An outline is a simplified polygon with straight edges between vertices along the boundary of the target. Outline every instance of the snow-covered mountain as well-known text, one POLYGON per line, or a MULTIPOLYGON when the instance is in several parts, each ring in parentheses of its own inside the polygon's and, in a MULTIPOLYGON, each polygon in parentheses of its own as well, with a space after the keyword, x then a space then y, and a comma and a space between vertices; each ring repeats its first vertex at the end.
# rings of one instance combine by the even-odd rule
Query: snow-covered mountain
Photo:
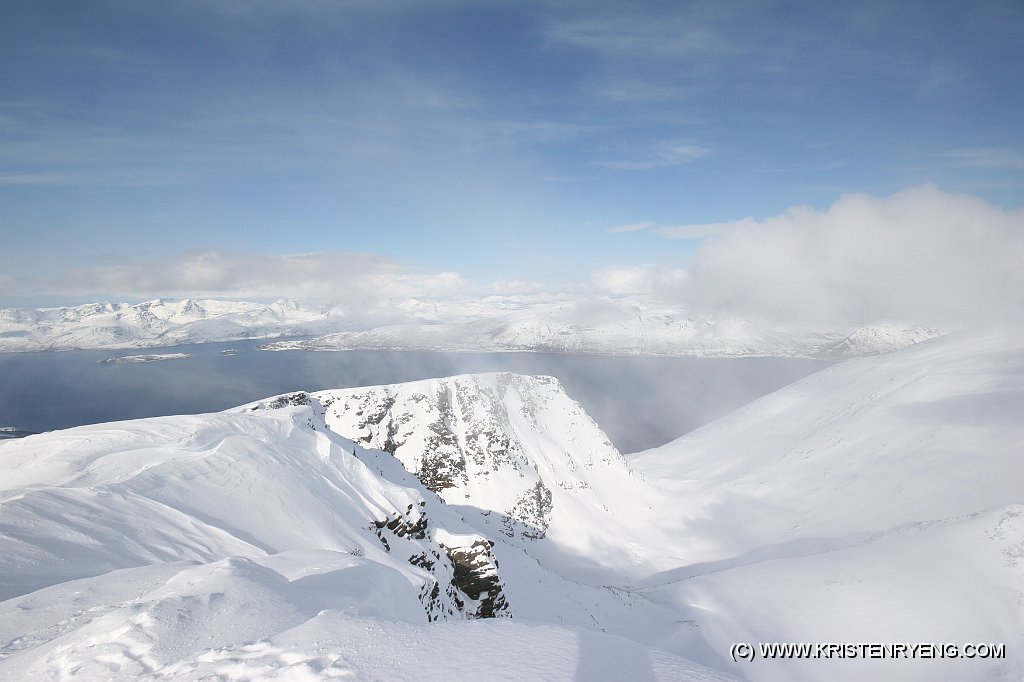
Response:
POLYGON ((241 409, 266 409, 292 404, 309 405, 329 429, 364 446, 391 454, 421 482, 488 536, 508 539, 550 565, 557 565, 563 575, 584 578, 586 562, 600 556, 600 572, 614 569, 628 575, 678 564, 679 556, 662 557, 667 547, 650 500, 654 492, 642 476, 635 474, 598 426, 552 377, 499 373, 459 376, 393 385, 282 395, 241 409))
POLYGON ((939 338, 892 354, 841 362, 665 446, 624 459, 552 378, 498 374, 457 377, 358 389, 289 393, 222 413, 94 425, 0 443, 0 635, 0 678, 187 679, 451 679, 553 679, 776 680, 1018 680, 1024 670, 1024 474, 1019 445, 1024 437, 1024 338, 1007 333, 939 338), (846 658, 733 661, 733 643, 1005 644, 1005 657, 931 660, 846 658))
POLYGON ((4 469, 0 510, 0 677, 152 678, 205 679, 215 674, 224 679, 365 675, 370 679, 442 679, 468 664, 481 679, 514 679, 533 670, 538 678, 565 678, 592 668, 595 679, 622 679, 629 661, 642 662, 656 679, 726 679, 678 657, 605 633, 595 623, 607 619, 609 632, 670 625, 666 614, 647 627, 629 610, 634 599, 568 580, 547 569, 519 548, 503 544, 499 565, 496 538, 482 535, 401 467, 395 458, 333 435, 307 406, 142 420, 78 428, 8 442, 0 453, 4 469), (466 620, 515 618, 528 623, 480 629, 466 620), (462 640, 484 648, 457 652, 462 640), (444 621, 453 627, 427 630, 427 624, 444 621), (554 606, 558 616, 539 618, 554 606))
POLYGON ((789 356, 834 359, 887 352, 940 335, 943 331, 925 327, 889 324, 847 329, 784 328, 748 319, 701 316, 678 305, 668 305, 644 299, 599 297, 553 301, 509 302, 494 297, 470 304, 429 307, 429 314, 417 309, 421 317, 386 325, 357 327, 302 340, 287 340, 266 344, 267 350, 347 350, 351 349, 485 351, 539 351, 543 352, 712 357, 789 356))
POLYGON ((19 351, 157 347, 251 338, 272 338, 321 333, 335 329, 327 323, 332 310, 300 305, 288 300, 265 304, 186 299, 178 301, 158 299, 137 304, 111 303, 107 302, 68 307, 33 309, 0 309, 0 352, 19 351))
POLYGON ((291 300, 265 304, 200 300, 169 301, 160 299, 138 304, 97 303, 73 307, 37 309, 0 309, 0 352, 48 350, 142 348, 249 339, 289 339, 266 345, 267 350, 348 350, 534 351, 608 354, 730 357, 745 356, 787 356, 841 358, 891 351, 940 334, 936 329, 890 324, 851 329, 780 328, 746 319, 703 317, 681 307, 638 298, 587 297, 558 299, 490 297, 448 301, 401 300, 359 314, 333 305, 304 305, 291 300))

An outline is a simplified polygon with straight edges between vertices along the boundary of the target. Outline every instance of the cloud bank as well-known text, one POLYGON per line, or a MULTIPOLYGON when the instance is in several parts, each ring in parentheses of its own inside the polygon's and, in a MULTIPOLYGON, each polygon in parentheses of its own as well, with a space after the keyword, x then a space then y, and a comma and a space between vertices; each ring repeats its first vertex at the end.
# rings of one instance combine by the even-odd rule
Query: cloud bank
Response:
POLYGON ((689 302, 696 307, 781 321, 835 324, 862 324, 886 320, 953 326, 1005 321, 1022 322, 1024 307, 1024 210, 1003 210, 973 196, 944 192, 933 186, 920 186, 883 198, 860 194, 844 195, 824 212, 801 206, 763 221, 739 220, 703 245, 690 269, 689 302))
POLYGON ((846 194, 825 210, 797 206, 776 217, 700 225, 660 226, 647 222, 609 228, 609 239, 704 238, 689 264, 651 265, 623 264, 594 270, 587 281, 555 284, 523 279, 473 282, 458 273, 421 271, 393 258, 370 253, 245 254, 212 250, 195 251, 146 262, 128 260, 74 269, 52 279, 29 281, 0 274, 0 298, 63 297, 81 302, 103 298, 129 300, 156 297, 203 297, 261 301, 288 297, 333 304, 367 312, 411 299, 451 300, 492 295, 572 298, 637 296, 690 309, 697 315, 756 318, 771 324, 836 329, 881 322, 921 324, 953 328, 993 322, 1024 323, 1024 209, 1006 210, 969 195, 949 193, 932 186, 920 186, 885 197, 846 194))
POLYGON ((1 290, 6 296, 61 295, 71 297, 100 296, 136 299, 151 297, 204 297, 240 300, 273 300, 285 297, 347 304, 353 306, 372 306, 384 300, 421 296, 442 297, 457 294, 468 282, 455 272, 421 273, 398 260, 375 254, 345 252, 296 254, 248 254, 215 250, 204 250, 177 254, 158 260, 143 262, 125 260, 96 266, 73 269, 54 279, 37 281, 0 281, 1 290))

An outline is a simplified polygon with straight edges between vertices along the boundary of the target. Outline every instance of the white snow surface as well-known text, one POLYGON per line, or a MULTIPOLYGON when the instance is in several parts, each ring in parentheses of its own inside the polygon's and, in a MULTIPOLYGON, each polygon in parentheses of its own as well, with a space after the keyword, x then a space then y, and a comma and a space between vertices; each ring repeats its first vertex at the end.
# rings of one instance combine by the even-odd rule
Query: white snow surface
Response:
POLYGON ((0 451, 3 472, 0 505, 0 672, 0 679, 163 679, 449 679, 455 670, 474 669, 479 679, 622 679, 627 670, 660 680, 729 678, 624 634, 671 632, 671 614, 659 608, 643 614, 632 596, 565 579, 513 544, 492 550, 486 538, 383 452, 366 450, 331 433, 308 406, 150 419, 82 427, 10 441, 0 451), (455 575, 465 569, 491 582, 488 591, 476 593, 455 575), (491 627, 466 622, 490 608, 500 621, 515 616, 516 623, 491 627), (529 660, 508 657, 514 651, 530 652, 529 660), (449 629, 429 628, 451 620, 449 629))
POLYGON ((1017 680, 1024 674, 1024 396, 1024 335, 1014 333, 954 335, 881 357, 851 360, 821 371, 664 446, 633 456, 629 463, 682 503, 673 525, 681 538, 692 538, 689 564, 643 581, 645 596, 695 617, 713 650, 721 651, 733 642, 865 642, 1006 643, 1006 660, 858 661, 760 661, 743 669, 750 680, 809 679, 1017 680))
POLYGON ((886 323, 851 329, 782 328, 747 319, 699 315, 682 307, 638 297, 494 297, 440 301, 412 299, 387 301, 378 308, 356 312, 333 304, 313 305, 284 300, 269 304, 186 299, 179 301, 161 299, 135 304, 102 302, 70 307, 30 309, 0 308, 0 352, 54 350, 144 348, 251 339, 289 339, 266 344, 266 350, 329 350, 534 351, 607 354, 729 357, 748 356, 849 357, 891 351, 941 334, 940 330, 905 324, 886 323))
POLYGON ((623 575, 641 576, 679 564, 681 557, 673 552, 673 539, 665 534, 650 498, 658 493, 632 470, 601 429, 563 389, 555 377, 493 373, 449 377, 392 385, 333 390, 280 396, 240 408, 249 410, 296 402, 309 404, 329 429, 366 447, 389 452, 429 488, 489 535, 511 539, 548 565, 558 567, 561 574, 583 579, 604 577, 612 566, 623 575))
POLYGON ((0 443, 0 679, 392 679, 711 680, 1011 680, 1024 674, 1024 335, 1001 333, 944 336, 888 355, 846 361, 783 389, 665 446, 624 458, 554 379, 503 374, 471 375, 388 386, 288 394, 220 413, 93 425, 0 443), (734 662, 729 649, 737 643, 1005 644, 1005 658, 946 660, 763 659, 734 662))

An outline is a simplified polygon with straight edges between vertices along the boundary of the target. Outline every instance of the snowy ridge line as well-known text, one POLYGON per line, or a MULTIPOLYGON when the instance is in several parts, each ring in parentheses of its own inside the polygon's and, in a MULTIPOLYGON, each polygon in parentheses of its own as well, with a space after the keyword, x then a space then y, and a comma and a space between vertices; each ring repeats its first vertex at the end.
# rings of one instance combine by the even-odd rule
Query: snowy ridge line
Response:
MULTIPOLYGON (((636 535, 639 527, 654 525, 653 510, 637 502, 653 493, 640 474, 634 473, 600 428, 565 392, 555 377, 518 375, 500 372, 422 380, 399 384, 281 395, 239 408, 250 411, 301 405, 312 408, 325 427, 363 446, 390 454, 425 486, 451 505, 466 506, 467 519, 491 537, 501 536, 570 570, 570 556, 584 557, 586 551, 602 546, 606 565, 615 564, 628 574, 650 569, 621 542, 636 535)), ((652 541, 637 538, 633 544, 638 547, 652 541)))
MULTIPOLYGON (((224 478, 226 463, 243 473, 258 465, 286 473, 302 461, 293 450, 285 459, 253 449, 253 437, 275 440, 305 437, 297 428, 304 424, 315 443, 310 454, 328 457, 320 467, 328 487, 319 492, 320 498, 331 499, 343 495, 360 503, 347 502, 350 525, 341 535, 350 539, 343 543, 336 536, 330 544, 336 550, 363 554, 375 523, 377 541, 390 554, 396 542, 411 554, 431 552, 437 556, 425 569, 427 575, 446 576, 452 606, 438 593, 423 596, 429 614, 449 616, 468 607, 451 578, 454 569, 448 564, 452 552, 462 551, 463 542, 474 543, 478 537, 467 528, 463 534, 445 534, 450 551, 440 552, 425 533, 427 515, 419 515, 420 531, 405 539, 406 532, 389 523, 393 516, 408 515, 422 496, 391 486, 390 491, 401 493, 396 500, 379 487, 355 493, 351 481, 346 486, 330 465, 331 453, 337 448, 308 416, 296 415, 248 435, 245 428, 224 430, 229 425, 222 416, 209 426, 219 435, 209 437, 201 431, 190 438, 178 438, 163 445, 159 435, 149 448, 128 450, 133 459, 156 456, 160 461, 110 468, 110 456, 79 458, 86 471, 57 487, 16 488, 5 502, 7 523, 26 516, 47 521, 50 533, 59 537, 62 527, 86 537, 102 537, 104 546, 114 544, 120 530, 125 548, 90 552, 71 565, 59 555, 52 556, 52 566, 66 578, 85 577, 109 565, 117 568, 164 560, 170 555, 203 562, 227 555, 255 556, 277 553, 295 543, 279 522, 268 527, 258 527, 250 520, 223 508, 224 500, 196 499, 177 482, 164 482, 169 470, 180 473, 206 470, 230 490, 238 485, 224 478), (176 538, 177 549, 168 548, 162 538, 176 538), (144 531, 136 527, 140 521, 147 524, 144 531), (158 519, 156 525, 148 525, 148 519, 158 519)), ((28 586, 48 578, 12 570, 2 580, 5 596, 19 593, 18 583, 28 586)), ((47 553, 44 537, 29 543, 47 553)), ((126 422, 127 428, 145 428, 145 424, 126 422)), ((307 525, 311 520, 300 515, 294 519, 307 525)), ((210 495, 221 488, 206 483, 210 495)), ((202 429, 206 420, 192 421, 202 429)), ((427 583, 428 591, 437 579, 427 583)))
MULTIPOLYGON (((406 473, 392 455, 366 449, 328 432, 308 406, 283 405, 279 409, 140 420, 72 429, 26 440, 0 452, 0 461, 18 475, 3 482, 11 496, 3 505, 0 563, 9 600, 0 603, 0 677, 22 678, 27 673, 103 679, 153 674, 193 680, 209 674, 208 663, 268 666, 305 674, 378 669, 393 656, 355 661, 349 646, 366 622, 384 632, 405 632, 438 644, 431 633, 408 629, 412 624, 515 612, 533 620, 556 602, 561 616, 538 637, 520 635, 535 653, 553 651, 553 642, 582 637, 653 667, 658 679, 727 679, 677 657, 591 630, 638 620, 624 599, 601 597, 602 591, 565 581, 514 545, 498 547, 406 473), (319 622, 347 635, 326 654, 286 654, 275 662, 250 656, 297 629, 312 628, 319 643, 326 640, 319 622), (55 569, 40 575, 39 561, 55 569), (510 575, 517 584, 504 596, 510 575), (390 467, 386 478, 372 472, 390 467), (141 580, 145 587, 123 593, 141 580), (94 552, 96 538, 106 552, 94 552)), ((518 671, 531 664, 487 662, 488 669, 518 671)), ((497 635, 473 630, 469 635, 490 643, 497 635)), ((391 669, 377 677, 408 680, 391 669)), ((567 659, 573 667, 586 666, 572 653, 567 659)), ((560 665, 552 655, 544 657, 545 666, 560 665)), ((629 673, 611 660, 609 670, 629 673)))
POLYGON ((850 329, 806 328, 779 328, 743 318, 718 318, 694 313, 682 307, 636 298, 595 297, 557 300, 491 297, 453 301, 425 301, 413 299, 389 302, 374 311, 356 313, 337 305, 306 305, 288 299, 269 304, 186 299, 182 301, 160 299, 134 304, 104 302, 71 307, 28 309, 0 308, 0 352, 53 350, 153 348, 248 339, 285 339, 264 345, 264 350, 408 350, 462 352, 539 352, 585 354, 717 357, 777 356, 833 359, 888 352, 942 334, 941 330, 899 323, 881 323, 850 329))

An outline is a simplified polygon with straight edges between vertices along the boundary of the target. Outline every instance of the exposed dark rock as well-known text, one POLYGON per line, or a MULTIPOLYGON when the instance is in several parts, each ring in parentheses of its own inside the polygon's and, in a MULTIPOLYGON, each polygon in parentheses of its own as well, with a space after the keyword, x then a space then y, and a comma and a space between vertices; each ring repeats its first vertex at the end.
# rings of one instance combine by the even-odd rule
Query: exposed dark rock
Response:
POLYGON ((410 503, 404 513, 396 512, 382 519, 374 520, 372 525, 379 540, 389 553, 398 553, 400 547, 412 550, 407 562, 427 571, 429 576, 419 595, 430 622, 458 614, 470 618, 490 618, 507 615, 508 607, 498 573, 498 562, 490 551, 494 543, 478 536, 467 546, 448 546, 433 542, 427 533, 428 519, 421 509, 426 503, 421 501, 419 509, 410 503))
POLYGON ((311 401, 309 395, 304 392, 298 392, 292 394, 279 397, 267 404, 267 409, 278 409, 290 406, 301 406, 310 405, 311 401))
POLYGON ((519 497, 512 509, 508 511, 505 526, 505 534, 510 536, 514 534, 513 526, 521 528, 520 533, 524 538, 539 539, 543 538, 550 523, 550 518, 553 507, 551 490, 544 485, 543 481, 537 481, 535 485, 530 488, 519 497), (513 523, 520 520, 520 524, 513 523))
POLYGON ((408 537, 421 540, 426 538, 426 532, 428 521, 426 514, 418 513, 414 518, 412 513, 413 509, 411 504, 404 515, 397 513, 382 520, 375 520, 374 524, 379 538, 383 539, 382 531, 386 528, 394 535, 400 538, 408 537))
POLYGON ((490 550, 494 542, 480 538, 475 541, 468 547, 450 547, 442 545, 453 565, 454 571, 451 582, 456 589, 477 603, 475 610, 466 614, 475 618, 493 618, 502 615, 509 608, 503 592, 503 587, 497 569, 497 562, 490 550))

